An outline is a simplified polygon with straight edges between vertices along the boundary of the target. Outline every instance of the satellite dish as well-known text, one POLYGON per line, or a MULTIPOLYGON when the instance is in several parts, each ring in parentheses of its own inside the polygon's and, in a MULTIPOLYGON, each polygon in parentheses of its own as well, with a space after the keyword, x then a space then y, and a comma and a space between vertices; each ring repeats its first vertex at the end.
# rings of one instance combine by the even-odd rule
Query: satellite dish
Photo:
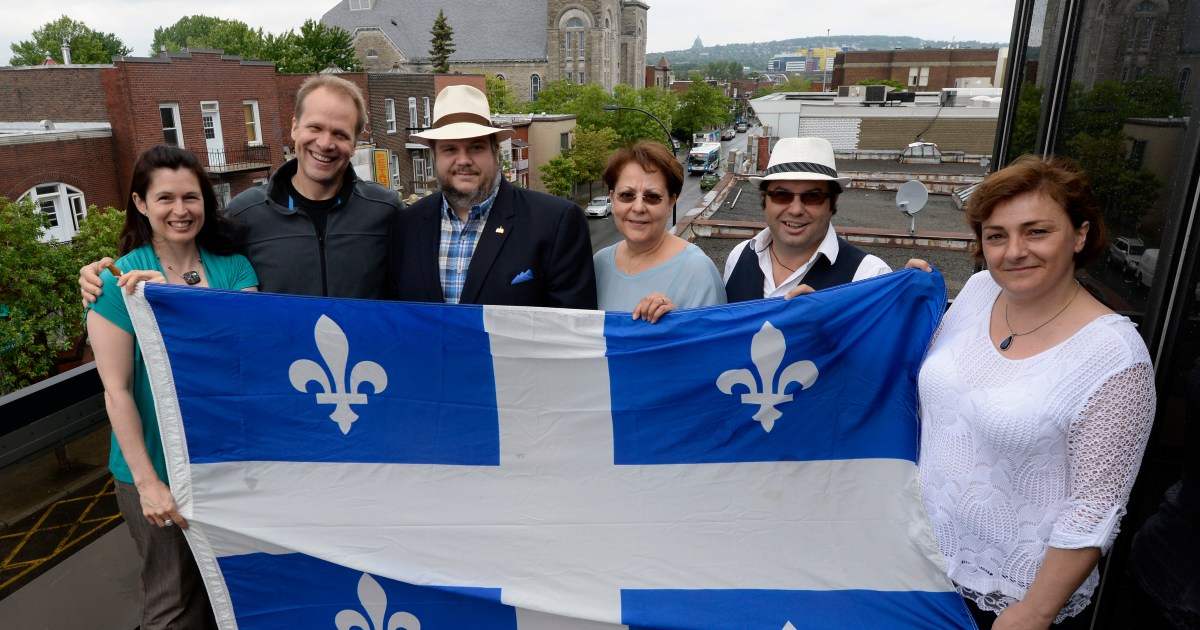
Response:
POLYGON ((897 190, 896 203, 901 212, 909 216, 911 220, 910 229, 910 234, 915 234, 915 215, 924 207, 928 199, 928 190, 924 184, 919 181, 913 180, 905 183, 897 190))

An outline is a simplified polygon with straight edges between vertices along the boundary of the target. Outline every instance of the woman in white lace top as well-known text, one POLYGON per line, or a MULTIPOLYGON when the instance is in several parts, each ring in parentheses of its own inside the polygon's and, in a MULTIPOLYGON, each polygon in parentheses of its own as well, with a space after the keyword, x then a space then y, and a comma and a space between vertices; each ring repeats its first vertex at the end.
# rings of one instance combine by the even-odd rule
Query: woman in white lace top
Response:
POLYGON ((950 575, 982 628, 1044 628, 1071 618, 1087 607, 1098 581, 1097 562, 1113 541, 1144 451, 1155 411, 1154 373, 1143 341, 1130 321, 1108 309, 1079 286, 1074 273, 1104 250, 1105 236, 1098 205, 1090 192, 1086 176, 1070 161, 1026 156, 987 178, 971 197, 968 218, 980 245, 976 254, 988 267, 970 279, 945 317, 920 373, 921 437, 920 480, 926 507, 950 575))

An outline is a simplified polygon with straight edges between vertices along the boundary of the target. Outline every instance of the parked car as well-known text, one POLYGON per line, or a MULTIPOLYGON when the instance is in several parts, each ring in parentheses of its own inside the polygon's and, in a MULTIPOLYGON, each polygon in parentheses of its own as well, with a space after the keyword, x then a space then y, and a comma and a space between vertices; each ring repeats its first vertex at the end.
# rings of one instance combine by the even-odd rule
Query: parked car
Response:
POLYGON ((720 136, 722 141, 733 140, 736 134, 735 130, 731 127, 732 128, 727 128, 722 131, 720 136))
POLYGON ((611 200, 608 196, 594 197, 588 204, 584 211, 587 217, 598 217, 603 218, 608 216, 612 208, 611 200))
POLYGON ((1136 273, 1139 286, 1149 288, 1153 283, 1154 275, 1157 264, 1157 259, 1159 255, 1159 249, 1154 248, 1144 250, 1139 261, 1136 273))
POLYGON ((1110 243, 1106 256, 1106 262, 1119 267, 1122 272, 1133 272, 1137 270, 1139 261, 1145 249, 1143 242, 1139 239, 1128 237, 1118 237, 1110 243))
POLYGON ((720 180, 719 176, 715 174, 706 174, 701 177, 699 184, 701 191, 706 193, 712 190, 720 180))
POLYGON ((748 127, 747 123, 743 122, 739 122, 736 126, 736 133, 743 133, 747 131, 748 127))

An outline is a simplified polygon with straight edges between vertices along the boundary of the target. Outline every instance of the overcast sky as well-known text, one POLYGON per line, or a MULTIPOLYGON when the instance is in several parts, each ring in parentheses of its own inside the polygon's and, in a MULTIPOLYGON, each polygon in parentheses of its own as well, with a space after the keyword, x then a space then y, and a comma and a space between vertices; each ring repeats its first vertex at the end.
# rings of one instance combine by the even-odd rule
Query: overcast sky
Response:
MULTIPOLYGON (((893 0, 844 0, 840 2, 781 0, 645 0, 649 6, 648 53, 689 48, 697 35, 708 45, 764 41, 824 35, 829 28, 836 43, 837 35, 904 35, 930 39, 1008 41, 1015 0, 926 0, 920 3, 906 3, 893 0)), ((116 34, 138 56, 147 56, 155 27, 171 25, 181 17, 198 13, 228 19, 236 19, 274 33, 298 28, 307 18, 319 19, 337 0, 208 0, 200 4, 175 0, 0 0, 0 66, 8 63, 13 42, 29 39, 33 30, 65 14, 88 25, 92 29, 116 34)), ((459 31, 456 38, 473 36, 459 31)))

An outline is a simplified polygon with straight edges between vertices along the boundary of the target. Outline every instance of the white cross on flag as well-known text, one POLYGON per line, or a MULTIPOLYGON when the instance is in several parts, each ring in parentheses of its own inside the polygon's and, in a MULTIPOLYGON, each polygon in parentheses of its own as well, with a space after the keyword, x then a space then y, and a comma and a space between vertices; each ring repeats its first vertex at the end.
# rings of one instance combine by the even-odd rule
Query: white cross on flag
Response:
POLYGON ((673 312, 653 326, 622 313, 335 300, 147 285, 128 300, 155 394, 173 492, 191 526, 187 534, 223 628, 325 628, 375 630, 620 628, 642 629, 973 628, 970 618, 947 578, 916 488, 916 372, 946 301, 941 276, 910 270, 806 296, 673 312))

